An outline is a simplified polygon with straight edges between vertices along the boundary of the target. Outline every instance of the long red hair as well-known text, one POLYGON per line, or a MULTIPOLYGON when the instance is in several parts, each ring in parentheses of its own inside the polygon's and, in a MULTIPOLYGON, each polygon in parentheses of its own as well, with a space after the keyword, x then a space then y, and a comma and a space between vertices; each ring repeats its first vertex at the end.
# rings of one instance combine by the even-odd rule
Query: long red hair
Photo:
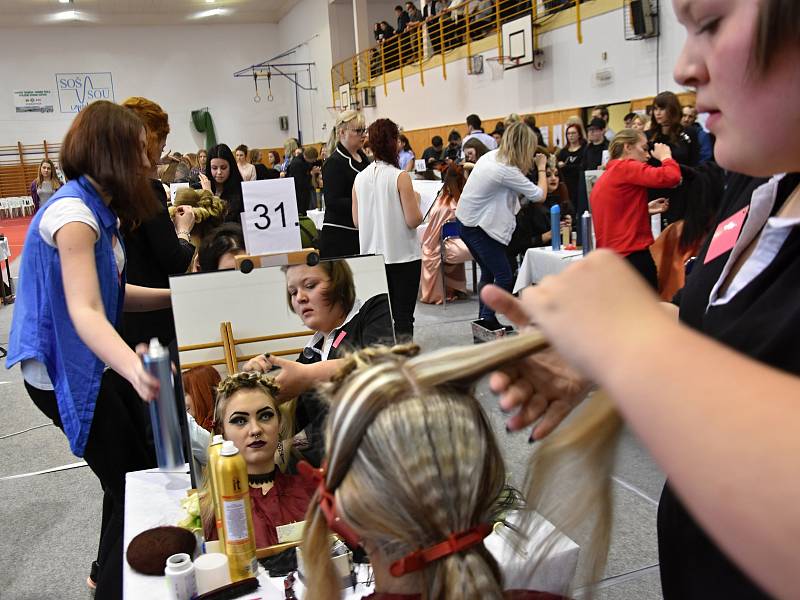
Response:
POLYGON ((216 394, 216 389, 221 380, 221 376, 215 368, 206 365, 191 368, 182 374, 184 393, 191 396, 194 409, 196 422, 202 427, 210 432, 213 424, 214 401, 216 394))

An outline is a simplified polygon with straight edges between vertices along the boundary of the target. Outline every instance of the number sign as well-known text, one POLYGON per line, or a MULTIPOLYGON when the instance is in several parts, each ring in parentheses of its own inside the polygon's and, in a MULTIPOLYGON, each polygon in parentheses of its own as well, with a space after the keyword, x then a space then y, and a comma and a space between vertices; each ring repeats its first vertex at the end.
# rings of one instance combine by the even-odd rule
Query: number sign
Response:
POLYGON ((241 216, 247 252, 254 255, 297 251, 302 250, 296 197, 293 177, 279 179, 242 182, 244 211, 241 216))

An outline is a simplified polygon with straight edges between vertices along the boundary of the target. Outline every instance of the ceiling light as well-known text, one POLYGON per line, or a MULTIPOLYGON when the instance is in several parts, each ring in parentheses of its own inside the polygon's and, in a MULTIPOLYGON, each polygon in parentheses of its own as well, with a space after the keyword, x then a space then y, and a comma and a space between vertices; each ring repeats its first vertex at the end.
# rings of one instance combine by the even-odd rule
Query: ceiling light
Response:
POLYGON ((216 8, 208 10, 199 12, 194 14, 189 17, 195 19, 201 19, 216 16, 221 16, 229 14, 231 11, 230 9, 222 8, 216 8))
POLYGON ((48 15, 45 17, 45 21, 56 22, 81 21, 86 22, 96 22, 96 16, 81 11, 71 10, 67 10, 48 15))
POLYGON ((64 4, 68 4, 73 0, 59 0, 59 3, 64 4))
MULTIPOLYGON (((205 2, 210 4, 215 2, 215 0, 205 0, 207 1, 205 2)), ((60 0, 62 1, 64 0, 60 0)))

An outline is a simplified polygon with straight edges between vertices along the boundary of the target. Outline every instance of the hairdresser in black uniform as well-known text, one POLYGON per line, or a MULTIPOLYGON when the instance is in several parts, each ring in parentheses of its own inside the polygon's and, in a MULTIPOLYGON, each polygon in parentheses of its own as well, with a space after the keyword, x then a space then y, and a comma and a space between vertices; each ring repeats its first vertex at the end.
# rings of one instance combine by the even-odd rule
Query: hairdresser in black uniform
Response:
POLYGON ((357 298, 352 272, 345 260, 322 261, 316 266, 297 265, 286 267, 287 301, 290 308, 314 334, 297 359, 293 361, 270 355, 259 355, 245 364, 243 370, 265 372, 278 367, 276 381, 281 388, 278 399, 281 403, 296 397, 295 432, 305 431, 305 445, 301 448, 302 456, 317 466, 323 456, 322 427, 328 409, 313 391, 315 385, 328 381, 341 367, 344 361, 341 357, 344 352, 376 345, 394 345, 395 339, 387 294, 380 294, 363 301, 357 298))
MULTIPOLYGON (((526 290, 519 302, 495 289, 484 290, 484 300, 520 323, 535 321, 571 365, 607 391, 627 421, 670 477, 661 499, 658 518, 661 579, 665 600, 792 598, 800 587, 796 540, 800 525, 800 340, 800 136, 799 120, 763 119, 800 104, 800 4, 793 0, 673 0, 676 15, 686 28, 688 36, 674 73, 679 84, 697 89, 697 109, 709 113, 708 128, 717 137, 716 158, 721 167, 744 174, 731 177, 711 237, 703 245, 676 306, 660 304, 618 256, 599 250, 541 285, 526 290), (775 138, 787 141, 780 153, 773 152, 775 138)), ((503 393, 501 408, 526 407, 507 422, 513 431, 544 417, 533 430, 534 439, 543 437, 567 414, 576 397, 553 392, 554 381, 532 376, 536 365, 530 360, 493 377, 492 388, 503 393)))
POLYGON ((322 258, 331 258, 356 255, 360 253, 358 231, 353 222, 352 211, 352 193, 355 176, 369 164, 369 160, 362 149, 365 137, 365 126, 363 117, 358 111, 346 110, 338 116, 329 141, 329 157, 322 166, 323 190, 325 202, 325 212, 324 223, 320 236, 320 254, 322 258))

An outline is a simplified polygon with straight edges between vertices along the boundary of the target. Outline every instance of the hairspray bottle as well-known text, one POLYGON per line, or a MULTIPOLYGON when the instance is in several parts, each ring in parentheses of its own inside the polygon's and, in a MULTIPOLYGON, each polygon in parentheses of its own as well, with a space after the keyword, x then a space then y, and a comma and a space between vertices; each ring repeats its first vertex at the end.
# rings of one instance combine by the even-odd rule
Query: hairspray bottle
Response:
POLYGON ((561 214, 560 207, 557 203, 550 207, 551 223, 551 242, 552 250, 556 251, 561 249, 561 214))
POLYGON ((222 524, 221 509, 219 502, 218 486, 216 478, 216 468, 219 461, 220 453, 224 439, 222 435, 214 435, 208 449, 208 465, 206 475, 207 479, 210 483, 212 499, 214 510, 215 520, 218 537, 224 548, 224 529, 222 524))
POLYGON ((160 388, 158 398, 151 402, 149 407, 159 469, 175 469, 181 467, 185 464, 183 453, 180 424, 173 383, 170 357, 167 348, 160 345, 158 338, 152 338, 147 352, 143 357, 144 366, 149 373, 159 380, 160 388))
POLYGON ((258 566, 250 500, 247 469, 245 461, 232 441, 224 441, 216 467, 219 503, 221 511, 225 544, 225 553, 228 557, 231 580, 235 582, 257 575, 258 566))
POLYGON ((593 249, 592 226, 592 218, 589 211, 585 211, 581 218, 582 245, 583 255, 585 256, 593 249))

